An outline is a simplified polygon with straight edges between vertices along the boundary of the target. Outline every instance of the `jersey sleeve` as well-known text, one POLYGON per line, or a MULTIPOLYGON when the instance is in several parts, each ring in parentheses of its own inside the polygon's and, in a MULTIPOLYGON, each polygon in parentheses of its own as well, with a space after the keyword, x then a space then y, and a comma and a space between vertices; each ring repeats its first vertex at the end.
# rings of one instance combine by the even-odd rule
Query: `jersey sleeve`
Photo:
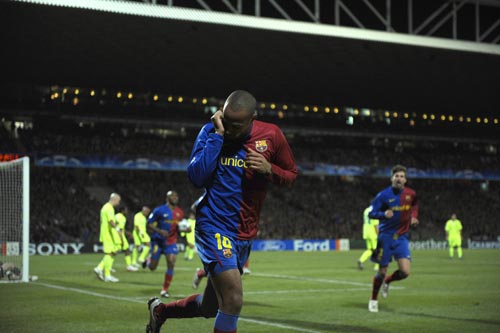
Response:
POLYGON ((111 221, 115 222, 115 215, 113 207, 110 205, 111 206, 106 209, 106 217, 109 224, 111 221))
POLYGON ((413 203, 412 201, 411 216, 413 218, 418 219, 419 210, 418 199, 416 193, 414 195, 413 203))
POLYGON ((206 124, 201 130, 196 140, 191 154, 190 161, 187 170, 190 181, 197 187, 205 187, 209 181, 210 177, 217 167, 217 161, 223 144, 224 138, 212 131, 213 127, 211 124, 206 124))
POLYGON ((385 212, 381 210, 384 204, 383 198, 383 194, 381 191, 375 198, 373 201, 371 205, 372 209, 369 213, 369 217, 373 219, 385 219, 385 212))
POLYGON ((279 128, 276 128, 275 134, 275 138, 276 150, 274 155, 271 161, 271 172, 270 179, 272 183, 280 185, 291 186, 294 182, 297 176, 297 171, 295 162, 293 154, 289 145, 285 137, 279 128))
POLYGON ((147 224, 152 224, 156 222, 157 222, 158 210, 155 208, 150 214, 147 219, 147 224))

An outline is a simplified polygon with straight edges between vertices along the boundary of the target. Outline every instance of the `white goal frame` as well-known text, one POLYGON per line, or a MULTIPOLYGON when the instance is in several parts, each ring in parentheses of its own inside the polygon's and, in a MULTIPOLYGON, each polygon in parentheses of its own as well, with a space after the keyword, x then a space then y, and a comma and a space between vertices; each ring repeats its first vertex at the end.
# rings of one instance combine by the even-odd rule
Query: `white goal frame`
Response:
POLYGON ((22 163, 22 183, 22 239, 21 248, 22 254, 22 274, 20 280, 14 280, 8 282, 29 282, 29 252, 30 218, 30 162, 29 157, 23 157, 17 160, 6 162, 1 163, 4 164, 11 164, 22 163))

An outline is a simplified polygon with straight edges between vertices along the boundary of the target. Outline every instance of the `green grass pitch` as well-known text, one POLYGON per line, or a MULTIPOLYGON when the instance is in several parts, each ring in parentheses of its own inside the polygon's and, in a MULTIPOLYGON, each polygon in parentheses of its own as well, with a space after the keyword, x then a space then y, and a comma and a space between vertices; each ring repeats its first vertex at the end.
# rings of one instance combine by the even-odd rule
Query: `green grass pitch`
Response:
MULTIPOLYGON (((500 332, 500 250, 464 250, 464 260, 448 260, 447 251, 413 251, 412 274, 407 280, 393 283, 387 299, 379 298, 379 313, 369 313, 367 309, 373 273, 371 263, 366 263, 363 271, 357 271, 356 261, 362 250, 354 250, 347 252, 254 252, 251 257, 252 274, 244 277, 244 304, 239 323, 239 332, 265 333, 284 332, 364 332, 368 333, 407 332, 500 332)), ((35 256, 31 258, 31 274, 39 275, 39 281, 32 283, 0 284, 0 332, 8 333, 53 332, 144 332, 148 314, 146 304, 148 298, 160 292, 166 263, 161 263, 157 272, 141 271, 133 273, 126 272, 122 253, 115 260, 116 276, 122 281, 114 284, 98 281, 92 270, 102 255, 47 256, 35 256)), ((199 261, 185 262, 180 253, 171 289, 172 300, 192 294, 191 279, 199 261)), ((161 332, 212 332, 213 319, 196 318, 167 321, 161 332)), ((388 271, 393 272, 395 266, 393 262, 388 271)))

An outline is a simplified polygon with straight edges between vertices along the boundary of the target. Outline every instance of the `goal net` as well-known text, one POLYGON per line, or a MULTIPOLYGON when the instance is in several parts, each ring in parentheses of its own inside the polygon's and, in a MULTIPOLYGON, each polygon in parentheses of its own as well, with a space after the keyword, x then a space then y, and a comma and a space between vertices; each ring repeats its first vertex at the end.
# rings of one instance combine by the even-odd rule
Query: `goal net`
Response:
POLYGON ((0 261, 2 264, 0 267, 0 282, 17 281, 29 282, 29 175, 29 157, 24 157, 17 160, 6 162, 0 162, 0 261))

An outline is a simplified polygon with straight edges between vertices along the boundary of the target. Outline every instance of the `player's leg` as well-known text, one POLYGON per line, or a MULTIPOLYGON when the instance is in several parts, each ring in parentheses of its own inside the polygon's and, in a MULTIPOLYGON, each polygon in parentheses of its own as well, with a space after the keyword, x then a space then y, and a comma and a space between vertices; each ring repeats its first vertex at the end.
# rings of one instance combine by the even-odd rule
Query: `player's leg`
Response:
POLYGON ((366 247, 366 249, 359 258, 357 262, 358 264, 358 269, 361 270, 363 269, 363 263, 369 258, 370 258, 373 252, 372 244, 370 239, 365 239, 366 247))
POLYGON ((457 250, 457 254, 459 259, 461 259, 463 254, 462 249, 462 241, 461 237, 458 237, 456 242, 457 250))
POLYGON ((134 229, 132 233, 133 240, 133 244, 131 247, 131 253, 132 265, 137 266, 138 266, 138 262, 137 262, 139 254, 139 248, 141 244, 140 238, 136 230, 134 229))
POLYGON ((372 292, 371 297, 369 301, 368 308, 370 312, 378 312, 378 295, 381 287, 384 282, 385 277, 387 273, 387 269, 392 257, 392 244, 393 240, 391 236, 380 235, 377 242, 377 248, 374 252, 375 258, 372 257, 372 260, 376 261, 380 265, 378 271, 373 278, 372 287, 372 292))
POLYGON ((146 262, 148 255, 150 254, 151 244, 150 242, 145 242, 143 243, 142 244, 142 250, 140 253, 138 260, 138 264, 142 265, 142 264, 146 262))
POLYGON ((239 269, 230 269, 225 271, 224 271, 211 279, 216 292, 219 305, 219 310, 218 310, 214 325, 214 333, 224 333, 226 332, 237 333, 237 324, 243 301, 243 294, 241 277, 239 269))
POLYGON ((203 269, 197 268, 194 274, 192 282, 193 289, 198 289, 199 285, 201 282, 203 278, 207 276, 207 272, 203 269))
POLYGON ((186 234, 186 248, 185 252, 184 257, 186 260, 191 260, 194 258, 195 246, 195 241, 194 232, 191 232, 186 234))
POLYGON ((452 259, 454 255, 454 246, 453 241, 449 236, 448 240, 449 254, 450 259, 452 259))
POLYGON ((388 292, 390 283, 401 280, 405 279, 410 275, 411 257, 409 246, 408 238, 406 236, 402 236, 393 242, 393 254, 398 264, 398 269, 390 275, 386 277, 382 286, 382 295, 385 299, 388 295, 388 292))
POLYGON ((159 242, 153 241, 151 243, 152 245, 152 249, 150 257, 145 261, 145 265, 143 265, 144 268, 148 268, 152 271, 156 270, 157 266, 158 266, 159 260, 164 250, 164 247, 159 242))
POLYGON ((251 274, 251 270, 249 268, 249 260, 247 260, 244 265, 243 270, 243 274, 245 274, 246 275, 251 274))
POLYGON ((178 252, 176 244, 174 244, 166 247, 165 253, 166 257, 167 269, 165 272, 163 286, 161 292, 161 296, 164 297, 169 297, 169 295, 168 291, 174 275, 174 270, 176 259, 177 254, 178 252))

